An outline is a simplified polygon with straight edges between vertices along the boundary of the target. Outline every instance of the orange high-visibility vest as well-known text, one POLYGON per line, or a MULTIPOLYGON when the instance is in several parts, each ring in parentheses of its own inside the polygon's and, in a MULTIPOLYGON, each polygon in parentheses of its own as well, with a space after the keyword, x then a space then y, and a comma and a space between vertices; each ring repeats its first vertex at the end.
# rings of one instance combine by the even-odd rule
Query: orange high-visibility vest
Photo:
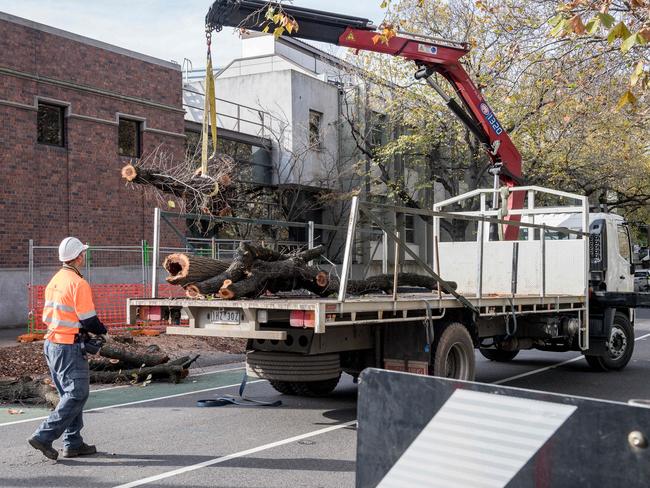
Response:
POLYGON ((90 284, 71 268, 64 267, 52 278, 45 290, 45 302, 43 310, 43 322, 49 326, 45 339, 55 343, 64 344, 73 344, 81 326, 80 320, 89 319, 96 315, 90 284))

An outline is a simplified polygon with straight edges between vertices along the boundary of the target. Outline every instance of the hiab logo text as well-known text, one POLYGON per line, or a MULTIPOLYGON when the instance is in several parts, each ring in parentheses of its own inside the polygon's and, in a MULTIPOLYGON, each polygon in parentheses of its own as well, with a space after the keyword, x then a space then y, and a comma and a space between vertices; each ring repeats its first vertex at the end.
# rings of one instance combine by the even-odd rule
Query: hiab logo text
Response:
POLYGON ((503 130, 495 116, 492 112, 489 106, 485 102, 481 102, 479 106, 481 111, 490 125, 498 136, 503 132, 503 130))

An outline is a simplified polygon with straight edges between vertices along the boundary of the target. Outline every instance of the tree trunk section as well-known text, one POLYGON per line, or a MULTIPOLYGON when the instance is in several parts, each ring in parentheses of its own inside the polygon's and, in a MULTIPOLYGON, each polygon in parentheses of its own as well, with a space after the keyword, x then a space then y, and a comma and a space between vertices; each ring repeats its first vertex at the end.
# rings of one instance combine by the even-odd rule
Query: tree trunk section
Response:
MULTIPOLYGON (((349 280, 347 286, 347 292, 354 295, 360 295, 381 292, 392 292, 393 288, 393 274, 383 274, 370 277, 364 280, 349 280)), ((398 273, 397 280, 398 287, 414 287, 423 288, 434 291, 438 291, 439 284, 433 277, 411 273, 398 273)), ((337 277, 332 277, 327 287, 327 292, 332 293, 338 291, 340 282, 337 277)), ((456 282, 446 281, 445 283, 451 288, 455 290, 457 286, 456 282)))
POLYGON ((163 267, 170 275, 165 279, 168 283, 181 286, 186 286, 193 283, 200 282, 220 274, 224 272, 229 267, 230 263, 201 256, 181 253, 178 253, 167 256, 163 263, 163 267))
POLYGON ((160 380, 164 380, 177 383, 188 375, 188 370, 180 366, 171 366, 164 364, 155 366, 135 369, 131 369, 116 371, 90 371, 90 381, 94 383, 105 383, 130 382, 137 383, 145 381, 151 374, 151 379, 160 380))
POLYGON ((165 355, 153 354, 135 354, 119 347, 116 347, 114 344, 108 343, 103 345, 100 350, 99 355, 106 358, 119 360, 124 365, 131 367, 154 366, 165 363, 169 361, 169 357, 165 355))
MULTIPOLYGON (((219 191, 220 186, 218 181, 208 177, 204 177, 196 175, 186 180, 181 180, 165 174, 164 171, 157 168, 144 168, 128 164, 121 169, 122 177, 128 181, 133 183, 150 185, 164 193, 173 195, 180 198, 184 198, 191 193, 197 193, 208 196, 215 196, 219 191)), ((231 182, 220 177, 220 180, 231 182)))
POLYGON ((30 377, 23 377, 21 378, 8 378, 0 379, 0 403, 4 403, 36 405, 45 405, 51 408, 55 408, 59 401, 58 393, 51 383, 46 380, 34 380, 30 377))
POLYGON ((194 298, 218 293, 220 297, 229 299, 258 296, 265 291, 288 291, 304 288, 317 293, 323 292, 321 288, 314 283, 319 272, 316 268, 306 266, 305 263, 322 255, 324 250, 323 246, 308 250, 290 254, 281 254, 276 251, 252 244, 242 242, 236 252, 235 258, 226 271, 212 278, 186 287, 186 292, 189 297, 194 298))

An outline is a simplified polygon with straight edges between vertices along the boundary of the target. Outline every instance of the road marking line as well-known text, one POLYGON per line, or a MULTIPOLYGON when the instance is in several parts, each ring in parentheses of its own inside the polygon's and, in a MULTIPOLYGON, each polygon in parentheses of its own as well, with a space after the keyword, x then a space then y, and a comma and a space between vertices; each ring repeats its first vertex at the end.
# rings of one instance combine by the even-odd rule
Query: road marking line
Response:
MULTIPOLYGON (((238 367, 223 369, 219 369, 212 371, 206 371, 198 373, 191 374, 187 377, 205 376, 203 375, 213 374, 219 372, 225 372, 236 371, 245 369, 245 366, 240 366, 242 367, 238 367)), ((207 369, 205 368, 199 368, 202 369, 207 369)))
MULTIPOLYGON (((194 394, 234 387, 239 387, 240 383, 227 385, 209 388, 170 395, 135 401, 119 404, 110 405, 84 410, 83 413, 99 411, 114 408, 150 402, 194 394)), ((0 427, 46 419, 48 416, 42 416, 33 418, 9 422, 1 423, 0 427)), ((252 381, 248 381, 247 385, 266 381, 264 380, 256 380, 252 381)))
MULTIPOLYGON (((242 383, 235 383, 237 384, 226 385, 218 387, 214 387, 198 390, 152 398, 150 399, 140 400, 113 405, 109 405, 86 410, 83 412, 90 412, 103 410, 125 406, 127 406, 144 403, 166 399, 179 397, 197 393, 201 393, 215 390, 233 387, 238 387, 242 383)), ((266 380, 257 380, 253 381, 250 381, 246 384, 252 384, 261 382, 266 380)))
POLYGON ((126 385, 122 385, 110 387, 95 389, 91 389, 91 393, 101 392, 106 391, 124 388, 126 388, 133 385, 128 384, 126 385))
POLYGON ((181 474, 217 464, 223 463, 232 459, 243 457, 262 451, 288 444, 304 439, 316 436, 351 426, 356 424, 357 420, 353 420, 296 436, 242 451, 174 470, 113 487, 116 488, 130 488, 146 484, 175 476, 181 474))
MULTIPOLYGON (((577 361, 583 358, 585 356, 581 355, 580 356, 549 366, 535 370, 523 373, 510 377, 492 382, 490 384, 501 384, 525 377, 553 369, 569 363, 577 361)), ((650 337, 650 333, 639 337, 635 338, 635 342, 646 338, 650 337)))
POLYGON ((583 359, 582 354, 580 356, 558 363, 542 368, 524 373, 519 374, 514 376, 499 380, 491 382, 491 384, 501 384, 532 375, 536 374, 559 367, 563 365, 583 359))

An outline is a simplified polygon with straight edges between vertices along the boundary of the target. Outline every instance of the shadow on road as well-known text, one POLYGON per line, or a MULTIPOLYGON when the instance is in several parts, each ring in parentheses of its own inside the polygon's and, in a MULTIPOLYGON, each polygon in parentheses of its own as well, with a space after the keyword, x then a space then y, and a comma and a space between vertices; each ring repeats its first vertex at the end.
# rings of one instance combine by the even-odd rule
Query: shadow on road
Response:
MULTIPOLYGON (((356 465, 355 461, 335 459, 307 458, 271 458, 245 457, 227 461, 215 466, 222 467, 231 467, 278 470, 305 471, 351 472, 355 471, 356 465)), ((310 441, 315 444, 319 441, 310 441)))

